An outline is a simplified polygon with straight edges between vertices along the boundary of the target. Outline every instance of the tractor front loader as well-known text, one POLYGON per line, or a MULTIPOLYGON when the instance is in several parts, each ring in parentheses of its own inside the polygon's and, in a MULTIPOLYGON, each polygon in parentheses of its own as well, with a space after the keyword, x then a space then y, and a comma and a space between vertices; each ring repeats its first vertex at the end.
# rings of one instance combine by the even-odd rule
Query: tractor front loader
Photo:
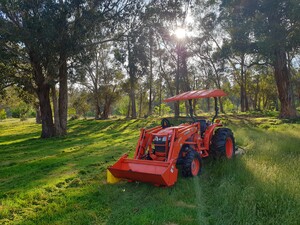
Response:
POLYGON ((207 157, 211 154, 217 155, 222 155, 228 158, 234 157, 235 146, 233 134, 229 128, 215 128, 223 126, 219 120, 214 121, 218 113, 217 98, 226 95, 222 90, 208 90, 192 91, 183 93, 165 100, 165 102, 184 100, 189 100, 191 106, 191 100, 193 99, 214 97, 216 113, 212 121, 196 120, 193 116, 192 106, 189 111, 194 122, 181 124, 177 126, 171 126, 170 122, 166 119, 162 120, 161 125, 150 129, 141 129, 140 137, 138 141, 133 159, 129 159, 127 154, 123 155, 114 165, 108 167, 109 172, 115 177, 122 178, 133 181, 138 181, 152 183, 159 186, 171 186, 176 183, 178 175, 178 167, 181 167, 183 177, 192 177, 200 174, 202 165, 202 158, 207 157))

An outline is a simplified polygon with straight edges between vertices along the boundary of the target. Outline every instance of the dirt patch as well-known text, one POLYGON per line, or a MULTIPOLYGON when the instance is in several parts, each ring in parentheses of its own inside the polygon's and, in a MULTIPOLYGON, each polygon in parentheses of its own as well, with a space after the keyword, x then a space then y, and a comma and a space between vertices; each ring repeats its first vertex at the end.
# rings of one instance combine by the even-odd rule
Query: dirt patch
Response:
POLYGON ((16 162, 12 161, 3 161, 5 162, 1 162, 0 165, 2 167, 7 167, 12 166, 18 164, 16 162))
POLYGON ((196 208, 196 205, 186 203, 182 201, 179 201, 174 204, 177 206, 187 208, 196 208))
POLYGON ((245 150, 241 148, 238 148, 237 150, 236 148, 235 155, 241 155, 245 154, 245 150))

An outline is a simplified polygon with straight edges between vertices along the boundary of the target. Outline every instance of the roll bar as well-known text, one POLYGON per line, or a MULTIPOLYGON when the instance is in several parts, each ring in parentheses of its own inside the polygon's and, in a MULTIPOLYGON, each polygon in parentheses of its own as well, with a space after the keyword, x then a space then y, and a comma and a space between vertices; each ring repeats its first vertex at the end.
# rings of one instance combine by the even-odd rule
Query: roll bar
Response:
POLYGON ((218 102, 217 104, 218 100, 217 102, 217 97, 214 97, 215 105, 215 114, 212 120, 212 123, 214 123, 214 121, 218 115, 219 111, 218 102))

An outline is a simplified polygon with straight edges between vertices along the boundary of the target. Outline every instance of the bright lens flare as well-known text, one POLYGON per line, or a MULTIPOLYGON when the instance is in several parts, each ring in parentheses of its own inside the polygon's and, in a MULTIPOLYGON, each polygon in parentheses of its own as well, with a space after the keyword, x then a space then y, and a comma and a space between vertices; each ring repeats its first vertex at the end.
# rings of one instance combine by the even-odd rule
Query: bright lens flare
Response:
POLYGON ((175 34, 178 39, 182 39, 185 38, 186 34, 186 33, 185 29, 181 28, 177 28, 175 31, 175 34))

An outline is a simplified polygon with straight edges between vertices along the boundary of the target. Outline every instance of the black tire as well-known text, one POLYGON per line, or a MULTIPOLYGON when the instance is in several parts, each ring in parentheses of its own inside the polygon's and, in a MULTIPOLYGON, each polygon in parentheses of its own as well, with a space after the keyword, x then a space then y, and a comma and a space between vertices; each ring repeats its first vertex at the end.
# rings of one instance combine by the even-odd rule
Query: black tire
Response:
POLYGON ((221 157, 225 157, 229 159, 233 158, 235 154, 235 142, 233 134, 231 130, 227 128, 219 128, 215 133, 212 138, 211 143, 211 147, 210 147, 212 154, 215 158, 221 157))
POLYGON ((202 160, 199 154, 199 153, 194 150, 191 149, 186 155, 183 161, 182 168, 182 173, 183 177, 193 177, 199 175, 201 171, 202 165, 202 160))

